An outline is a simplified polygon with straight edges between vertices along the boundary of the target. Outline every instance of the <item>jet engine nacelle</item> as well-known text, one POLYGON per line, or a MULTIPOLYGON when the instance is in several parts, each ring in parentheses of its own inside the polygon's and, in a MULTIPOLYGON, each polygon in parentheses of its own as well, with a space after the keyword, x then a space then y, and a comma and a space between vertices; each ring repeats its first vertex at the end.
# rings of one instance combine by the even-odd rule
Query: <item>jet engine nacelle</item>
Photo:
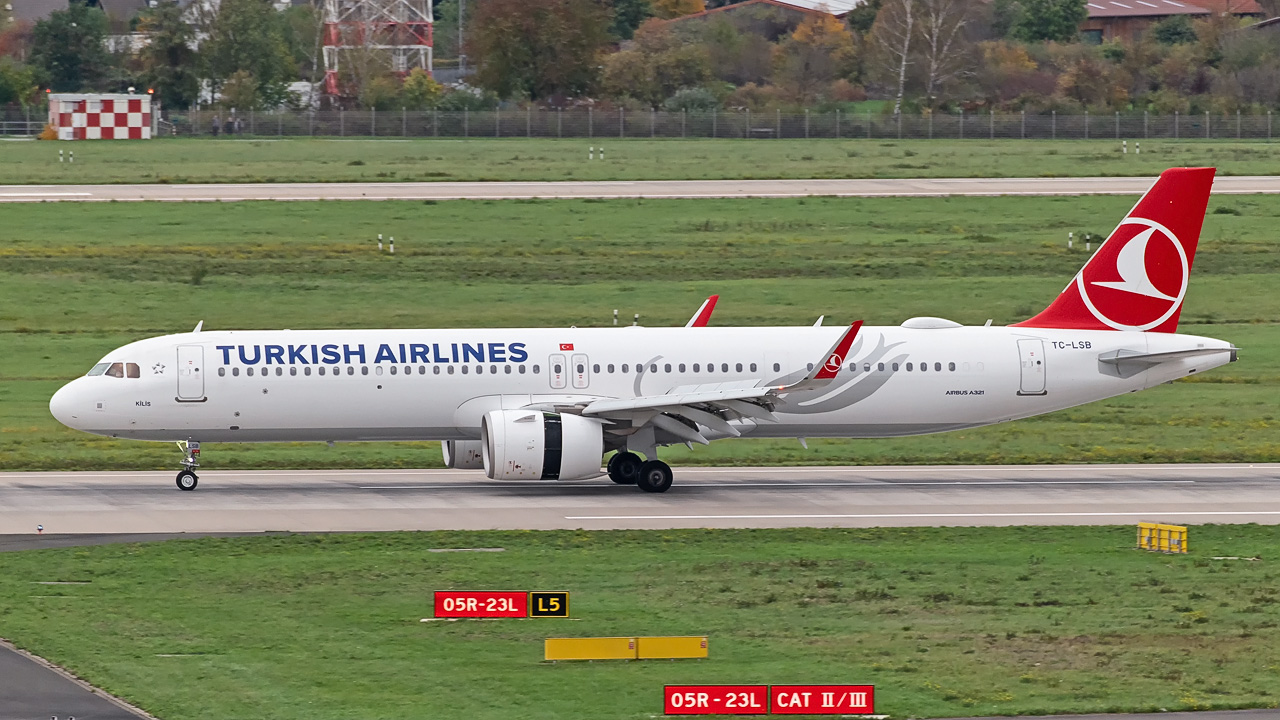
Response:
POLYGON ((483 456, 483 441, 441 441, 444 463, 446 467, 458 469, 480 469, 484 467, 483 456))
POLYGON ((601 422, 576 415, 529 410, 495 410, 487 413, 482 420, 483 465, 488 478, 503 480, 528 479, 552 479, 571 480, 591 478, 601 474, 601 460, 603 453, 603 433, 601 422))

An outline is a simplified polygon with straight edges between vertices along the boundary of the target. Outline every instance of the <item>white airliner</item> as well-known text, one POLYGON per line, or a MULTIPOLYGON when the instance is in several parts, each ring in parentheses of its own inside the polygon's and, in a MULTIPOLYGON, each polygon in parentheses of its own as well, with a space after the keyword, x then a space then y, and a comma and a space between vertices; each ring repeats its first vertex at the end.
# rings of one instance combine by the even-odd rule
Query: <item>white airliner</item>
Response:
POLYGON ((704 327, 715 299, 709 299, 685 328, 200 331, 141 340, 110 352, 86 374, 61 388, 49 402, 52 415, 69 427, 105 436, 177 443, 186 452, 176 485, 185 491, 196 488, 199 442, 441 440, 448 467, 484 469, 489 478, 504 480, 577 480, 602 476, 652 492, 665 492, 673 482, 671 468, 657 458, 657 447, 733 437, 870 438, 936 433, 1025 418, 1147 388, 1235 361, 1237 349, 1225 341, 1175 333, 1213 179, 1213 168, 1166 170, 1049 308, 1029 320, 1009 326, 965 326, 935 317, 919 317, 891 327, 704 327), (615 450, 604 473, 601 458, 615 450))

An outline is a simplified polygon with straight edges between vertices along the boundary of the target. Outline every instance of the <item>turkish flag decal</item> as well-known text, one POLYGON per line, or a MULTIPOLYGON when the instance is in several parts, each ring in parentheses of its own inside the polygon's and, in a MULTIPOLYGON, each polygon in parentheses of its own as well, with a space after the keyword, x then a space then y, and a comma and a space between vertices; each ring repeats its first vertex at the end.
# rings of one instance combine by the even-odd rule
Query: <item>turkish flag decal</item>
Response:
POLYGON ((560 351, 573 351, 575 346, 571 343, 561 343, 559 347, 560 351))

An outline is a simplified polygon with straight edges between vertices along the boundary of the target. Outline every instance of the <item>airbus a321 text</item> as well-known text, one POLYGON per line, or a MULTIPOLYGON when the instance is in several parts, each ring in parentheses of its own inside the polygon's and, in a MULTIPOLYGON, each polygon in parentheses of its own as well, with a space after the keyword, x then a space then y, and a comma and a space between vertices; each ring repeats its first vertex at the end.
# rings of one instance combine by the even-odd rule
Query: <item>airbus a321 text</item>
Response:
POLYGON ((202 331, 145 339, 114 350, 51 398, 50 412, 68 427, 111 437, 177 442, 186 453, 176 482, 183 491, 196 488, 199 442, 354 441, 440 440, 449 467, 480 469, 496 480, 578 480, 602 476, 652 492, 665 492, 672 483, 671 467, 657 458, 657 447, 734 437, 871 438, 943 432, 1025 418, 1147 388, 1235 361, 1237 348, 1219 339, 1175 334, 1214 176, 1213 168, 1166 170, 1049 307, 1029 320, 1007 326, 965 326, 940 318, 918 317, 890 327, 705 327, 714 298, 683 328, 202 331), (616 450, 604 471, 601 458, 616 450))

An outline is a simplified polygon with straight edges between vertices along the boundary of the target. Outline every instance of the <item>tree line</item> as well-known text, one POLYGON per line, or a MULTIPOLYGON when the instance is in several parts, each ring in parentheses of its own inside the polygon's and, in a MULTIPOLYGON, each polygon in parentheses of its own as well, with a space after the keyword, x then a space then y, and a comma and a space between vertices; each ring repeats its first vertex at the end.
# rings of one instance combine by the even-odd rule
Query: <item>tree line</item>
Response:
MULTIPOLYGON (((1192 19, 1179 15, 1160 21, 1136 38, 1094 43, 1082 41, 1078 28, 1087 15, 1084 0, 867 0, 843 18, 760 3, 718 13, 736 0, 473 0, 465 6, 463 36, 457 37, 458 0, 442 0, 436 4, 436 58, 467 57, 468 76, 448 88, 419 70, 393 74, 388 59, 371 50, 347 56, 340 79, 344 105, 382 109, 484 109, 503 103, 547 107, 587 106, 669 110, 839 108, 874 100, 887 114, 972 111, 1262 112, 1280 106, 1280 32, 1247 26, 1257 20, 1224 14, 1192 19)), ((299 105, 306 100, 290 92, 290 83, 305 80, 318 85, 323 73, 321 10, 313 4, 276 10, 269 0, 224 0, 181 7, 172 0, 161 0, 128 23, 144 42, 107 41, 124 36, 99 8, 77 1, 33 25, 0 27, 0 103, 39 103, 42 91, 123 91, 126 87, 151 88, 168 108, 213 103, 244 110, 299 105)), ((1264 7, 1274 16, 1280 0, 1264 0, 1264 7)))

